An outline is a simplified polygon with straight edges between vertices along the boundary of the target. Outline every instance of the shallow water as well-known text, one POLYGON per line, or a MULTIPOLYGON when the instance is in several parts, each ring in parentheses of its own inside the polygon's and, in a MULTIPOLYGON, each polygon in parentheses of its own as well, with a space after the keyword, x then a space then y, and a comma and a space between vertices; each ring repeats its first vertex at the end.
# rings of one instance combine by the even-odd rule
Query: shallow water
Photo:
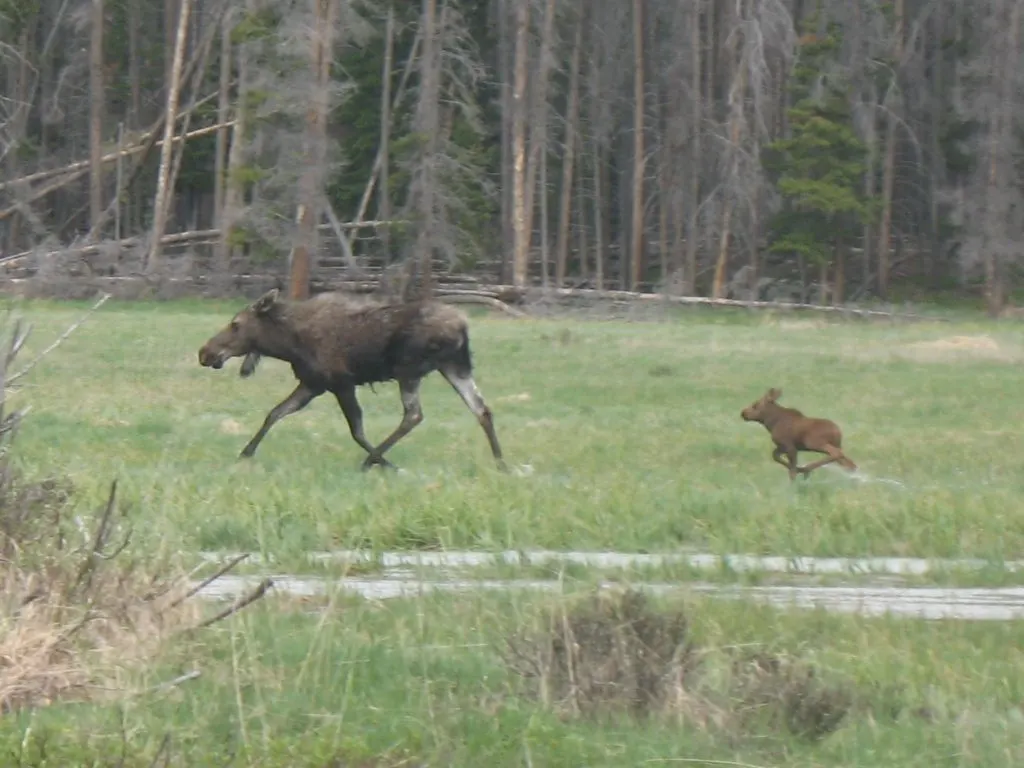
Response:
MULTIPOLYGON (((993 564, 1013 573, 1024 568, 1024 561, 988 561, 981 559, 933 559, 897 557, 844 558, 840 557, 766 556, 747 554, 720 555, 696 552, 682 552, 661 554, 532 550, 508 550, 496 552, 468 551, 421 551, 373 553, 365 550, 337 550, 308 553, 308 560, 313 563, 361 563, 378 562, 384 569, 405 566, 452 568, 469 568, 500 564, 517 565, 557 565, 561 563, 607 569, 685 565, 695 569, 710 570, 728 569, 740 572, 819 574, 925 575, 931 572, 953 569, 976 570, 993 564)), ((238 553, 208 553, 200 553, 205 560, 222 562, 238 553)), ((261 563, 267 560, 253 552, 247 562, 261 563)))
MULTIPOLYGON (((753 599, 781 607, 820 608, 831 611, 875 616, 888 614, 927 619, 1005 620, 1024 618, 1024 588, 913 588, 879 587, 767 586, 760 587, 726 586, 698 582, 679 585, 655 583, 632 585, 636 588, 661 594, 694 592, 713 595, 726 599, 753 599)), ((398 572, 389 577, 328 579, 316 577, 275 576, 273 590, 296 596, 314 596, 327 594, 336 590, 375 599, 413 597, 435 591, 455 592, 524 589, 558 594, 564 590, 562 582, 553 580, 501 579, 416 579, 406 572, 398 572)), ((200 590, 199 595, 209 599, 234 597, 251 589, 260 581, 260 577, 227 575, 200 590)), ((604 589, 622 586, 606 582, 600 585, 604 589)))

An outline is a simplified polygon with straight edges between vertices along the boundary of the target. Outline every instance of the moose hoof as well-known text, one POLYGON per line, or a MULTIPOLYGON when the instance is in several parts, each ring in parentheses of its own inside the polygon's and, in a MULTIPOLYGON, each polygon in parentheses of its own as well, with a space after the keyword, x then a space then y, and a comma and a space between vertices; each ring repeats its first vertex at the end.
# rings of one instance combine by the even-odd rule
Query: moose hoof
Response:
POLYGON ((239 454, 238 459, 248 459, 252 457, 255 451, 255 449, 246 448, 239 454))
POLYGON ((377 456, 369 456, 362 462, 361 469, 364 473, 375 466, 379 466, 382 468, 397 470, 397 467, 385 458, 377 456))

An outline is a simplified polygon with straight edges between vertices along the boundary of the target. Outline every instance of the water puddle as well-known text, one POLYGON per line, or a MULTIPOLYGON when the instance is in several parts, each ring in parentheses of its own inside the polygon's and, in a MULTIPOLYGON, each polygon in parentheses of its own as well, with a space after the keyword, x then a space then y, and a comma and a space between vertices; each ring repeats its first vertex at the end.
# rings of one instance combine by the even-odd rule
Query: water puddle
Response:
MULTIPOLYGON (((1024 618, 1024 588, 926 588, 787 586, 727 586, 699 582, 680 585, 657 583, 632 585, 636 588, 660 594, 703 593, 726 599, 748 599, 791 608, 819 608, 830 611, 871 616, 893 615, 927 619, 1006 620, 1024 618)), ((558 594, 564 591, 563 583, 555 580, 499 579, 438 579, 416 580, 401 572, 390 577, 332 579, 283 575, 273 577, 275 591, 301 597, 319 596, 339 591, 377 600, 418 597, 431 592, 462 592, 486 590, 525 590, 558 594)), ((226 575, 199 591, 198 595, 212 600, 235 597, 253 588, 261 579, 256 576, 226 575)), ((618 588, 622 586, 606 582, 600 585, 601 589, 618 588)))
MULTIPOLYGON (((469 568, 499 565, 533 566, 571 564, 601 569, 620 569, 680 565, 699 570, 730 570, 736 572, 755 572, 809 575, 822 574, 920 576, 936 571, 959 570, 977 570, 994 565, 1011 572, 1024 570, 1024 561, 991 561, 980 559, 934 559, 899 557, 846 558, 842 557, 768 556, 745 554, 719 555, 699 552, 654 554, 609 552, 587 552, 535 550, 508 550, 496 552, 468 551, 424 551, 375 553, 364 550, 337 550, 326 552, 312 552, 307 555, 309 562, 318 564, 377 563, 384 568, 407 567, 469 568)), ((223 562, 239 553, 204 553, 200 556, 211 562, 223 562)), ((269 564, 274 560, 252 552, 247 562, 269 564)))

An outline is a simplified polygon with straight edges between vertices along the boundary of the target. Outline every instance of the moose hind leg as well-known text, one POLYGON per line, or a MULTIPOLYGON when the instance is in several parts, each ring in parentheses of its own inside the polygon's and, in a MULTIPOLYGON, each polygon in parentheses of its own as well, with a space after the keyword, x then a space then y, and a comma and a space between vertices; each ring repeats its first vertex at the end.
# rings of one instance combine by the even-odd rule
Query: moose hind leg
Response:
POLYGON ((485 401, 470 372, 466 371, 461 371, 451 366, 440 367, 440 372, 458 394, 477 419, 486 435, 494 458, 500 470, 508 470, 503 458, 502 451, 494 427, 492 414, 485 401))
MULTIPOLYGON (((852 463, 843 453, 840 449, 830 444, 826 444, 819 452, 828 454, 828 457, 806 465, 803 469, 805 475, 815 469, 834 462, 838 462, 850 469, 846 464, 847 462, 852 463)), ((857 465, 853 465, 855 469, 857 465)))
MULTIPOLYGON (((369 454, 373 453, 374 449, 367 439, 364 432, 362 410, 358 402, 355 387, 348 387, 334 392, 336 398, 348 425, 352 439, 369 454)), ((382 458, 376 463, 393 468, 393 464, 382 458)))
POLYGON ((362 466, 364 472, 376 464, 386 464, 382 455, 423 421, 423 416, 419 396, 420 378, 399 380, 400 393, 403 407, 403 418, 398 427, 381 443, 370 451, 362 466))
POLYGON ((254 454, 259 444, 273 425, 282 418, 302 410, 314 399, 322 393, 300 383, 293 392, 270 411, 261 427, 241 452, 240 458, 249 458, 254 454))

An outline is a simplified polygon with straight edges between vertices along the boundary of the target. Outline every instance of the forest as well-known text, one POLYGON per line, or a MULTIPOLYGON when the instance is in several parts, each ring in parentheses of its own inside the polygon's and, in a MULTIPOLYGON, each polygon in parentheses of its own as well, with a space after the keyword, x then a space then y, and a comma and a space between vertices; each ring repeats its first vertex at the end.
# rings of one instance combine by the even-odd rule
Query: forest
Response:
POLYGON ((0 264, 32 274, 200 274, 214 278, 270 267, 288 271, 293 297, 308 294, 311 273, 330 263, 352 277, 392 264, 420 280, 460 271, 514 286, 612 289, 710 297, 846 304, 955 293, 976 297, 993 316, 1005 311, 1018 279, 1021 193, 1021 0, 357 0, 0 0, 4 94, 0 102, 0 264))

